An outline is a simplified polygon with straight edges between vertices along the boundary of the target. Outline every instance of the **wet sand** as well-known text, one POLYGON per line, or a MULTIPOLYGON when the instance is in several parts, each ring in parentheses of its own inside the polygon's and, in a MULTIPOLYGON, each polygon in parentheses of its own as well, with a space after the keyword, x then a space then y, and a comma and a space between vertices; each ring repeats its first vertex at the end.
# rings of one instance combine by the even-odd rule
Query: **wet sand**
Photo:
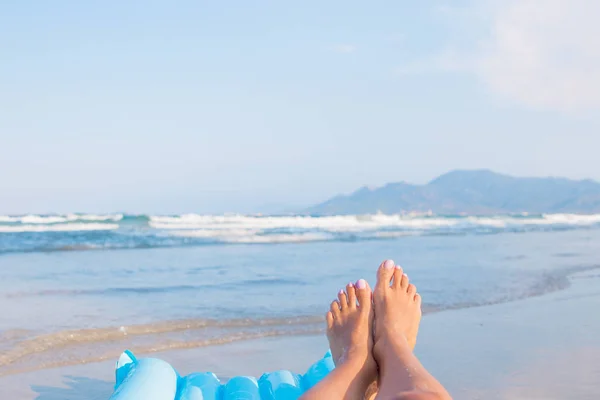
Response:
MULTIPOLYGON (((570 276, 572 285, 565 290, 539 297, 504 304, 443 312, 424 316, 416 351, 427 368, 446 385, 456 399, 509 399, 513 400, 600 399, 600 318, 595 317, 600 306, 600 274, 596 270, 570 276)), ((328 349, 324 336, 270 338, 211 347, 152 354, 169 362, 183 374, 210 369, 223 378, 242 374, 259 376, 262 372, 283 369, 303 372, 328 349)), ((114 362, 110 361, 0 377, 0 389, 3 398, 53 400, 107 399, 112 392, 114 362)))

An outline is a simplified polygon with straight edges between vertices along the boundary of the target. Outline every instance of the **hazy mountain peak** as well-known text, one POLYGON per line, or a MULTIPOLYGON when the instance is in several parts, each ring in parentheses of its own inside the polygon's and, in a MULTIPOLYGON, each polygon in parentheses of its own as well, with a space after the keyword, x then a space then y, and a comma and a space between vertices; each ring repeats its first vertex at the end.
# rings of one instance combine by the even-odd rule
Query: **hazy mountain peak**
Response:
POLYGON ((438 214, 455 214, 462 213, 477 214, 530 212, 531 213, 591 213, 600 212, 600 184, 590 179, 578 181, 565 178, 519 178, 497 173, 486 169, 480 170, 454 170, 437 177, 425 185, 415 185, 404 182, 395 182, 376 188, 366 186, 347 196, 337 196, 325 202, 309 208, 308 212, 315 214, 361 214, 381 212, 387 213, 418 212, 426 212, 430 210, 438 214))

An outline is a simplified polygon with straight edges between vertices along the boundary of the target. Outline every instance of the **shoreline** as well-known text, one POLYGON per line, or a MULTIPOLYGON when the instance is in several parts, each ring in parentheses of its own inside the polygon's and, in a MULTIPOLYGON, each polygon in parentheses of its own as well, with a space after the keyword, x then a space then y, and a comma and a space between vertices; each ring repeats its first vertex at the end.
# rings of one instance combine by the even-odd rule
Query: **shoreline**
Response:
MULTIPOLYGON (((321 316, 301 316, 230 320, 193 319, 183 320, 161 321, 146 324, 123 326, 119 327, 115 326, 78 330, 68 330, 45 335, 26 340, 27 344, 38 350, 43 346, 51 347, 39 351, 15 348, 6 350, 0 357, 0 377, 15 375, 32 372, 116 360, 124 349, 132 349, 138 356, 151 357, 165 352, 188 351, 208 347, 218 347, 272 338, 290 338, 325 334, 321 316), (233 331, 222 328, 240 327, 246 330, 233 331), (53 349, 49 344, 54 340, 58 342, 53 349), (52 358, 58 354, 64 359, 52 358), (25 361, 25 365, 20 365, 22 357, 25 361), (10 362, 10 357, 15 358, 16 362, 10 362), (303 328, 291 329, 295 325, 303 328), (81 358, 80 354, 86 354, 85 358, 81 358), (263 329, 271 326, 270 330, 263 329)), ((560 275, 547 275, 545 284, 541 285, 539 291, 533 291, 526 297, 488 303, 439 308, 424 306, 424 315, 429 315, 498 306, 525 301, 566 291, 573 285, 571 277, 599 270, 600 266, 572 267, 560 275)))
MULTIPOLYGON (((423 320, 416 352, 428 369, 445 384, 457 399, 562 399, 566 398, 591 399, 600 397, 600 383, 594 378, 600 375, 600 340, 595 334, 600 331, 600 321, 590 318, 589 311, 600 307, 600 274, 593 270, 576 273, 570 276, 571 285, 564 290, 522 300, 481 307, 460 309, 426 315, 423 320)), ((266 338, 201 348, 159 352, 151 355, 171 363, 180 374, 209 370, 224 378, 239 375, 259 376, 264 372, 287 368, 301 374, 327 351, 327 341, 324 335, 311 336, 266 338)), ((114 360, 43 370, 0 377, 0 387, 5 395, 12 398, 41 400, 109 398, 114 384, 114 360)))

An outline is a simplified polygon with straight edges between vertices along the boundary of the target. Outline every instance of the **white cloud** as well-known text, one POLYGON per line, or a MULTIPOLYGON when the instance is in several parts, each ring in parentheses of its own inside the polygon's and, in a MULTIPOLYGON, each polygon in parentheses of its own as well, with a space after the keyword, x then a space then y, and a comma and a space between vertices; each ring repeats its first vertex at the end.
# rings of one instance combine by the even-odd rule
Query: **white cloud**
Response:
MULTIPOLYGON (((446 49, 428 59, 417 61, 399 68, 398 73, 455 72, 465 72, 474 74, 493 92, 513 101, 533 108, 556 110, 563 112, 574 112, 600 109, 600 0, 488 0, 484 3, 474 0, 471 8, 457 11, 469 20, 459 18, 457 29, 465 30, 465 22, 471 23, 470 43, 448 43, 446 49), (457 48, 469 48, 461 51, 451 50, 457 48)), ((445 14, 457 16, 445 9, 445 14)))
POLYGON ((340 53, 352 53, 356 51, 357 49, 355 45, 349 44, 337 44, 333 49, 335 52, 340 53))
POLYGON ((473 70, 492 90, 523 104, 538 108, 553 109, 567 112, 588 109, 600 109, 600 26, 597 21, 600 14, 600 0, 512 0, 503 2, 503 6, 494 9, 489 37, 481 43, 473 61, 473 70))

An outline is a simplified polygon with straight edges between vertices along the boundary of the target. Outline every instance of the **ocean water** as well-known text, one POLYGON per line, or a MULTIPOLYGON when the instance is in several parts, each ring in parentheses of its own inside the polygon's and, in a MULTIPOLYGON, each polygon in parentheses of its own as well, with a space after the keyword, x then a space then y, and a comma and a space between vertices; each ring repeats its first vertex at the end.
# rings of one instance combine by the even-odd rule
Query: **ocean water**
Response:
POLYGON ((510 215, 482 217, 422 215, 384 215, 319 217, 301 216, 212 216, 190 215, 172 216, 92 215, 54 215, 0 216, 0 375, 114 358, 125 348, 133 348, 140 353, 212 345, 267 336, 315 334, 323 331, 323 315, 341 287, 362 277, 374 284, 377 265, 387 257, 402 265, 423 296, 425 312, 446 312, 455 308, 478 307, 541 295, 568 287, 571 273, 599 267, 600 215, 510 215))

